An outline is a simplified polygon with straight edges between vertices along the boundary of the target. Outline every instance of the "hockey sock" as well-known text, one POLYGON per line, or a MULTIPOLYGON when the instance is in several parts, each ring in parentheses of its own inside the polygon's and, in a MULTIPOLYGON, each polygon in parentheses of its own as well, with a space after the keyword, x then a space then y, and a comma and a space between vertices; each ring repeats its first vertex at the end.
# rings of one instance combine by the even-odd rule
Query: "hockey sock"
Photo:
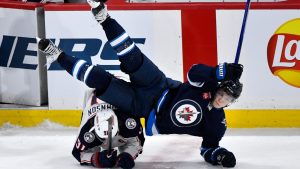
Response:
POLYGON ((115 20, 109 17, 102 23, 103 28, 110 43, 110 44, 116 52, 118 56, 121 63, 121 69, 126 73, 132 73, 136 71, 142 64, 143 60, 143 55, 139 49, 125 31, 122 27, 122 26, 118 24, 115 20))
POLYGON ((70 74, 72 75, 72 72, 73 66, 79 59, 72 57, 71 57, 67 55, 63 52, 57 60, 57 61, 60 65, 63 68, 70 74))
POLYGON ((85 61, 74 57, 69 56, 63 53, 62 53, 58 60, 57 60, 61 67, 62 67, 71 75, 77 79, 85 83, 88 87, 92 88, 96 88, 98 94, 101 94, 106 90, 110 83, 112 76, 107 72, 99 65, 93 65, 89 64, 85 61))

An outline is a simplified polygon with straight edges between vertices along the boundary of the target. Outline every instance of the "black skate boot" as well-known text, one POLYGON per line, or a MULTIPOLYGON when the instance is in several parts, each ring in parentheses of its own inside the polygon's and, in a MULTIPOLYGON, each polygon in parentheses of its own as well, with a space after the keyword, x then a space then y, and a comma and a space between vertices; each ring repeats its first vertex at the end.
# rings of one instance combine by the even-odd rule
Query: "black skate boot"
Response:
POLYGON ((50 64, 57 60, 57 59, 62 52, 62 50, 61 50, 56 46, 55 45, 53 42, 47 39, 38 39, 38 49, 46 55, 47 61, 47 66, 50 66, 50 64))
POLYGON ((104 3, 108 0, 87 0, 88 4, 93 8, 91 10, 95 18, 100 24, 105 21, 106 18, 109 17, 107 10, 107 6, 104 3))

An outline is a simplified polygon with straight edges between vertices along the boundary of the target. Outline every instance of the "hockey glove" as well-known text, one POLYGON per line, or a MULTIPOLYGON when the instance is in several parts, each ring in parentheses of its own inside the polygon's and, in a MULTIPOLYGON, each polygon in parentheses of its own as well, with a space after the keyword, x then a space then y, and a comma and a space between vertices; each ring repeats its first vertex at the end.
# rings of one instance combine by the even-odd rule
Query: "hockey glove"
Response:
POLYGON ((117 159, 117 162, 116 166, 119 167, 123 168, 124 169, 130 169, 134 167, 135 165, 135 163, 133 157, 128 153, 124 152, 120 154, 119 155, 117 159))
POLYGON ((216 160, 216 162, 224 167, 234 167, 236 165, 236 161, 235 157, 233 153, 229 151, 224 148, 218 147, 220 148, 218 148, 214 151, 212 153, 212 158, 216 160))
POLYGON ((92 165, 95 167, 100 168, 110 168, 114 166, 116 162, 117 156, 117 150, 112 150, 111 154, 109 156, 108 151, 109 150, 102 150, 104 151, 94 153, 91 158, 92 165))
POLYGON ((206 161, 214 165, 221 165, 224 167, 233 167, 236 165, 236 161, 235 157, 232 152, 229 151, 224 148, 220 147, 214 149, 212 148, 205 148, 201 147, 201 155, 204 157, 205 161, 206 161))
POLYGON ((243 71, 243 65, 239 64, 231 63, 225 63, 227 62, 220 64, 216 66, 216 76, 218 81, 222 81, 233 80, 231 81, 239 80, 243 71))

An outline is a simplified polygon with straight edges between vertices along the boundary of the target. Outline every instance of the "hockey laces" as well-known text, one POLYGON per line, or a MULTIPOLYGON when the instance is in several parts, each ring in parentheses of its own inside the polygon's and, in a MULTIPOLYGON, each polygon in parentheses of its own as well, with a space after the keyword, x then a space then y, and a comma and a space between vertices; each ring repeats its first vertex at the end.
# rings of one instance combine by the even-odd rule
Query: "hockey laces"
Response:
POLYGON ((93 7, 91 4, 92 8, 91 10, 94 16, 95 20, 96 20, 100 23, 104 22, 109 15, 108 16, 107 7, 105 4, 100 4, 96 7, 93 7))
POLYGON ((47 66, 48 69, 52 63, 56 61, 58 57, 62 52, 59 48, 55 46, 55 44, 51 41, 49 41, 49 45, 45 48, 46 49, 42 51, 45 55, 46 53, 46 57, 47 63, 43 66, 47 66))

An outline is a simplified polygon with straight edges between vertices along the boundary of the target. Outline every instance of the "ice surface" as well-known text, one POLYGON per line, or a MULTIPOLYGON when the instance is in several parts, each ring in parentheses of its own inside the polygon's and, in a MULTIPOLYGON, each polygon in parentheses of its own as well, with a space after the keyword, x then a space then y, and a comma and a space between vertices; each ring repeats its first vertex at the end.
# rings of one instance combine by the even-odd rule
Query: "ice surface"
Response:
MULTIPOLYGON (((80 166, 72 156, 71 152, 77 133, 77 128, 68 128, 46 121, 42 125, 32 128, 26 128, 18 127, 7 124, 0 128, 0 169, 78 169, 93 168, 88 166, 80 166)), ((222 141, 220 145, 235 153, 237 160, 237 164, 235 168, 240 169, 295 169, 300 168, 299 159, 300 161, 300 129, 295 128, 289 129, 229 129, 222 141)), ((211 169, 223 168, 219 166, 213 166, 205 162, 199 154, 199 148, 202 140, 201 138, 184 135, 156 135, 158 136, 147 137, 146 140, 143 154, 138 157, 135 168, 140 169, 211 169)))

